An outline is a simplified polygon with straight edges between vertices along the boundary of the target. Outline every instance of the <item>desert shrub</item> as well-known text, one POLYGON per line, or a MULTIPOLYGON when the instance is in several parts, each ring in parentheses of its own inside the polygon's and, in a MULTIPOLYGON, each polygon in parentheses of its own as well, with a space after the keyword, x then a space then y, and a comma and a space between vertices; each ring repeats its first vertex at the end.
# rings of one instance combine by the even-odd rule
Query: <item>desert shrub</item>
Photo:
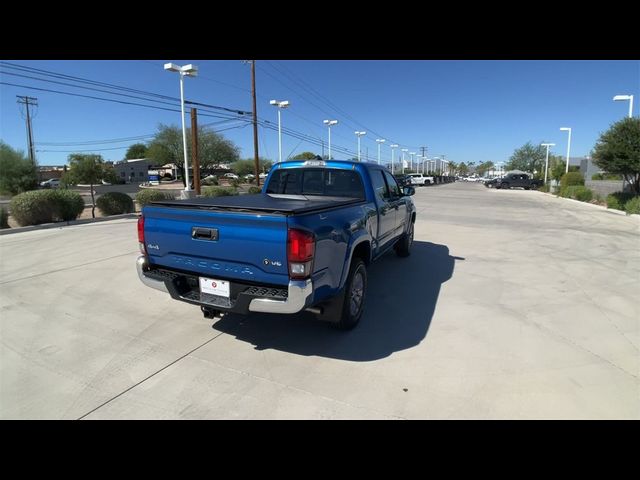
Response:
POLYGON ((232 187, 237 188, 240 184, 240 180, 235 178, 230 180, 232 181, 230 182, 232 187))
POLYGON ((237 190, 233 188, 223 187, 217 187, 207 187, 202 189, 202 197, 206 197, 234 196, 238 194, 237 190))
POLYGON ((96 204, 102 213, 107 216, 134 212, 134 206, 133 201, 129 195, 121 192, 109 192, 102 195, 97 199, 96 204))
POLYGON ((562 176, 560 183, 561 183, 561 191, 570 186, 577 186, 584 185, 585 181, 583 175, 579 172, 568 172, 562 176))
POLYGON ((592 180, 621 180, 622 178, 623 177, 619 174, 605 173, 600 172, 592 175, 592 180))
POLYGON ((174 199, 173 194, 171 193, 155 189, 143 189, 137 193, 135 199, 141 208, 146 205, 153 201, 172 200, 174 199))
POLYGON ((635 214, 640 214, 640 196, 637 196, 627 201, 625 205, 625 210, 628 215, 635 214))
POLYGON ((625 211, 625 204, 635 196, 631 193, 627 192, 616 192, 607 196, 606 201, 608 209, 609 208, 625 211))
POLYGON ((0 229, 9 228, 8 221, 8 211, 2 206, 0 206, 0 229))
POLYGON ((562 190, 561 191, 561 196, 565 198, 570 198, 581 201, 585 202, 589 202, 593 197, 593 192, 586 187, 573 185, 575 186, 569 186, 562 190))
POLYGON ((593 196, 593 192, 589 188, 581 186, 577 186, 575 192, 573 199, 574 198, 577 200, 584 202, 589 202, 592 200, 593 196))
POLYGON ((539 188, 539 191, 543 192, 547 192, 547 194, 550 190, 550 186, 547 184, 543 185, 539 188))
POLYGON ((262 191, 262 187, 252 186, 248 188, 248 194, 260 194, 262 191))
POLYGON ((84 202, 80 194, 67 190, 59 189, 57 190, 42 190, 25 192, 16 196, 11 200, 10 209, 15 220, 22 226, 33 225, 58 221, 69 221, 74 220, 81 214, 84 209, 84 202))

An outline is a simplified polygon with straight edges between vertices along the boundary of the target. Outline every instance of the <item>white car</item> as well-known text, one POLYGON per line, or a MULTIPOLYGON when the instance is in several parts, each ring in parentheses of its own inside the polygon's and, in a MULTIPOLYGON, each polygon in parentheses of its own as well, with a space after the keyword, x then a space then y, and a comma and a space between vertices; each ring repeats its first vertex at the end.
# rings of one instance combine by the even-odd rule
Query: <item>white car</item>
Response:
POLYGON ((230 173, 232 172, 224 174, 224 177, 227 178, 237 179, 240 177, 234 173, 230 173))
POLYGON ((422 173, 415 173, 411 174, 408 174, 407 177, 409 177, 412 185, 423 185, 421 186, 429 185, 433 183, 433 177, 424 176, 422 173))
POLYGON ((57 178, 54 178, 41 182, 40 185, 43 188, 59 188, 61 183, 61 180, 57 178))
POLYGON ((260 173, 259 176, 260 179, 264 179, 269 175, 266 173, 260 173))

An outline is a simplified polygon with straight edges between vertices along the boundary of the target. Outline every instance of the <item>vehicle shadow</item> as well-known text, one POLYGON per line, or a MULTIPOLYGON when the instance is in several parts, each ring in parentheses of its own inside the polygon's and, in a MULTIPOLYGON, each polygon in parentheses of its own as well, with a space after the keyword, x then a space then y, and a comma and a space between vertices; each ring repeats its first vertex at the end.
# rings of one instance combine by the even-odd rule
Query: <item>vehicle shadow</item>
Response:
POLYGON ((409 258, 399 258, 392 251, 368 268, 368 285, 365 309, 359 325, 351 331, 343 332, 317 320, 313 314, 306 312, 294 315, 253 314, 245 317, 234 314, 225 315, 211 326, 216 330, 234 336, 239 340, 251 343, 257 350, 272 349, 308 356, 312 355, 354 361, 371 361, 386 357, 393 353, 418 345, 425 337, 429 329, 442 284, 452 277, 456 261, 464 258, 450 256, 448 246, 426 242, 415 241, 409 258))

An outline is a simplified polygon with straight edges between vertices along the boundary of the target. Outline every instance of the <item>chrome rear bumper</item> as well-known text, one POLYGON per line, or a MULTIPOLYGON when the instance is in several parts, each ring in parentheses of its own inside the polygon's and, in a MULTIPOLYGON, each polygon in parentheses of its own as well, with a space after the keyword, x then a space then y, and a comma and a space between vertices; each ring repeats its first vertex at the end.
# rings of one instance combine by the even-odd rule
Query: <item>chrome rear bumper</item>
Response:
MULTIPOLYGON (((302 311, 311 302, 313 290, 313 285, 311 279, 305 280, 290 280, 288 286, 288 294, 286 300, 278 300, 271 298, 252 298, 247 309, 252 312, 291 314, 302 311)), ((149 269, 148 259, 142 255, 137 258, 136 265, 138 275, 142 283, 151 288, 171 294, 163 281, 148 277, 143 273, 149 269)), ((223 311, 227 309, 223 308, 219 309, 223 311)))

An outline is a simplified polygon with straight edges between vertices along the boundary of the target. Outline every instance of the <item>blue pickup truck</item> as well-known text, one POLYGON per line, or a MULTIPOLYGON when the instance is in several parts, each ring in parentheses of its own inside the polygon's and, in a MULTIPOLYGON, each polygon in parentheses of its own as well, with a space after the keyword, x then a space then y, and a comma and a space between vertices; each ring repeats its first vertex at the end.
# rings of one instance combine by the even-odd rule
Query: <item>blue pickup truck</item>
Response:
POLYGON ((261 194, 154 202, 144 207, 138 222, 138 238, 142 254, 137 260, 138 276, 145 285, 168 293, 174 299, 200 306, 206 318, 213 318, 222 312, 245 314, 256 312, 292 314, 305 310, 313 312, 339 329, 351 329, 359 322, 364 307, 367 283, 367 265, 392 248, 402 257, 408 256, 412 245, 416 212, 411 196, 416 192, 412 187, 400 188, 393 176, 384 168, 374 164, 345 161, 286 161, 273 166, 261 194))

